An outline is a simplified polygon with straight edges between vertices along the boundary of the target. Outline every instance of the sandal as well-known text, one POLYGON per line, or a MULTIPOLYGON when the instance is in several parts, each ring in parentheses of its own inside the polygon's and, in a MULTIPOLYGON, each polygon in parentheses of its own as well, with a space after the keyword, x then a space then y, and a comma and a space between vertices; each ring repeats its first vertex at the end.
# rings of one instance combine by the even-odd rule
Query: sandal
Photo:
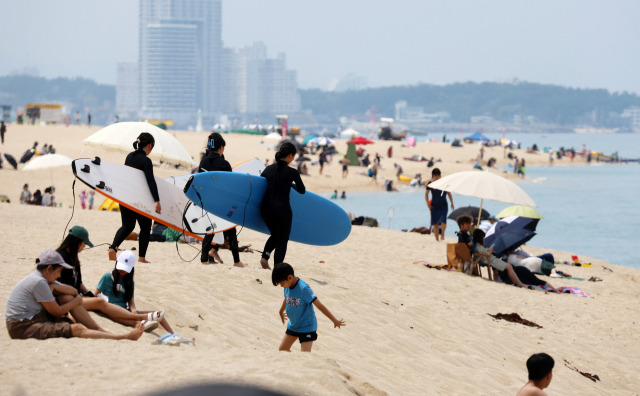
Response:
POLYGON ((155 311, 153 312, 149 312, 148 315, 148 321, 154 321, 159 322, 163 320, 165 314, 164 311, 155 311))
POLYGON ((603 279, 598 277, 592 277, 587 280, 589 281, 596 282, 603 281, 603 279))
POLYGON ((158 326, 158 322, 156 321, 144 320, 140 323, 142 323, 144 332, 149 332, 156 329, 158 326))

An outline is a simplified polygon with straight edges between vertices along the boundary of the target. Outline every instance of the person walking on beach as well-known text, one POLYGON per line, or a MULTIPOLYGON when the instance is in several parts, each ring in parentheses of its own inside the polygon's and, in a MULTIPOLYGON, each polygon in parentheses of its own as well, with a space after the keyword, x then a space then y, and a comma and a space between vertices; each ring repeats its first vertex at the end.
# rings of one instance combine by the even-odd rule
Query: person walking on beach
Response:
POLYGON ((292 143, 284 142, 275 155, 275 162, 264 169, 261 176, 267 179, 267 188, 261 204, 261 215, 271 234, 265 244, 260 262, 263 268, 270 269, 268 261, 275 248, 274 265, 283 262, 285 258, 291 227, 293 214, 291 209, 289 196, 291 188, 295 189, 299 194, 304 194, 306 190, 299 174, 296 170, 287 166, 293 161, 297 151, 292 143))
POLYGON ((80 200, 80 202, 82 209, 86 209, 86 205, 87 195, 85 190, 82 190, 82 191, 79 196, 80 200))
POLYGON ((348 163, 351 161, 345 157, 343 157, 340 162, 342 166, 342 178, 346 178, 348 174, 348 163))
POLYGON ((7 129, 5 123, 3 119, 1 122, 0 120, 0 133, 1 143, 4 144, 4 137, 7 129))
MULTIPOLYGON (((139 241, 139 262, 144 263, 148 263, 146 256, 151 230, 152 220, 120 204, 120 212, 122 224, 116 233, 113 241, 109 248, 109 260, 115 261, 118 247, 133 230, 137 222, 140 226, 139 241)), ((148 158, 155 144, 155 139, 150 133, 144 132, 139 135, 137 139, 133 144, 134 151, 128 154, 125 161, 125 165, 141 170, 144 173, 149 191, 154 200, 156 213, 161 213, 161 206, 157 186, 154 178, 152 161, 148 158)), ((148 193, 143 189, 141 193, 148 193)))
POLYGON ((327 161, 325 146, 324 148, 323 146, 318 156, 319 162, 320 167, 319 174, 322 175, 324 165, 327 161))
POLYGON ((545 353, 538 353, 533 355, 527 360, 526 364, 528 371, 528 377, 529 381, 517 392, 516 396, 546 396, 546 393, 542 390, 549 386, 553 376, 552 372, 554 365, 554 361, 552 357, 545 353))
POLYGON ((64 261, 60 254, 52 250, 45 250, 36 261, 36 269, 20 281, 11 292, 7 301, 5 314, 6 326, 9 336, 13 339, 23 339, 34 338, 40 340, 59 337, 68 338, 75 337, 97 339, 123 339, 138 340, 143 332, 143 326, 140 324, 127 334, 113 334, 101 331, 88 329, 83 325, 78 323, 73 323, 64 316, 82 304, 83 297, 67 285, 61 285, 56 282, 60 275, 63 268, 71 269, 72 267, 64 261), (60 305, 56 300, 54 292, 59 295, 65 295, 65 302, 60 305))
POLYGON ((433 189, 428 186, 431 182, 438 181, 441 177, 441 171, 437 168, 432 169, 432 180, 427 185, 425 193, 425 200, 430 211, 431 215, 431 224, 436 241, 444 240, 448 210, 446 197, 448 196, 451 203, 451 209, 454 210, 454 206, 451 193, 443 191, 437 189, 433 189), (431 202, 429 199, 429 192, 431 192, 432 197, 431 202))
POLYGON ((279 347, 279 351, 288 351, 296 340, 300 341, 302 352, 310 352, 314 341, 317 340, 317 321, 313 306, 317 308, 334 323, 334 328, 339 328, 346 325, 343 319, 338 320, 319 300, 307 283, 295 275, 292 266, 286 263, 279 263, 274 265, 274 269, 272 273, 272 282, 274 286, 279 285, 284 288, 284 299, 279 312, 282 323, 288 318, 287 329, 279 347))
MULTIPOLYGON (((199 173, 210 171, 219 171, 232 172, 231 166, 225 159, 223 154, 225 150, 226 142, 219 133, 215 132, 209 135, 207 145, 207 150, 199 165, 199 173)), ((217 253, 219 246, 212 246, 214 233, 205 235, 202 242, 201 259, 201 264, 207 264, 210 262, 209 255, 209 251, 220 263, 224 263, 217 253)), ((240 261, 238 244, 236 232, 236 228, 234 227, 227 230, 223 231, 224 238, 229 240, 229 246, 233 256, 234 262, 234 266, 241 267, 245 267, 248 265, 240 261)))

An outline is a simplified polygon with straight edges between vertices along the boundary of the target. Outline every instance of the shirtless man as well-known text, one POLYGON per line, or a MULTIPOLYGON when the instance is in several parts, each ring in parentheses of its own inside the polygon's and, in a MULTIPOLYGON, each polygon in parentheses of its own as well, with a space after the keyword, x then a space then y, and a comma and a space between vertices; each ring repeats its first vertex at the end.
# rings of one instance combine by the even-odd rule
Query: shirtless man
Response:
POLYGON ((528 376, 529 380, 518 392, 515 396, 547 396, 543 389, 548 387, 552 379, 552 370, 554 366, 554 361, 552 357, 545 353, 540 353, 532 355, 527 361, 526 364, 528 371, 528 376))

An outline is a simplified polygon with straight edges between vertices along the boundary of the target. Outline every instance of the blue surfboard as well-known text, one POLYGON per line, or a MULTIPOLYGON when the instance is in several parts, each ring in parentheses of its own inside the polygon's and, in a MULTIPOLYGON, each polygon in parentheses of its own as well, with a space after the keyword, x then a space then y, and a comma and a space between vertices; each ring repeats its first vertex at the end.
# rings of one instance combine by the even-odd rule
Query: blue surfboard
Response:
MULTIPOLYGON (((185 193, 190 200, 207 211, 223 219, 236 224, 262 233, 269 234, 269 230, 263 220, 260 211, 261 202, 266 190, 267 182, 265 178, 241 173, 212 171, 193 175, 185 187, 185 193)), ((311 245, 328 246, 338 244, 349 236, 351 229, 351 222, 346 212, 336 204, 327 199, 308 191, 304 194, 300 194, 295 191, 290 191, 290 200, 293 216, 290 240, 311 245)))

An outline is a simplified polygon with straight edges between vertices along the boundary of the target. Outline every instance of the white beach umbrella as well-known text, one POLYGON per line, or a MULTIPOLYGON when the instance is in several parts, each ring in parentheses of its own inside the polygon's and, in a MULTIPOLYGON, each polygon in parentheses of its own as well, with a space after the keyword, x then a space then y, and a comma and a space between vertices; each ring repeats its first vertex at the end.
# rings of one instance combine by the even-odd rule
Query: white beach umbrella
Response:
POLYGON ((266 135, 265 136, 263 140, 266 142, 269 142, 276 143, 282 140, 282 138, 281 134, 274 132, 266 135))
POLYGON ((349 128, 345 130, 341 132, 340 132, 339 136, 342 138, 346 138, 351 139, 357 137, 361 135, 359 132, 352 128, 349 128))
POLYGON ((126 153, 133 151, 133 143, 141 132, 148 132, 155 138, 155 144, 149 158, 155 160, 192 167, 195 166, 195 162, 181 143, 173 136, 168 132, 151 124, 144 122, 120 122, 105 127, 85 139, 82 144, 86 145, 126 153))
POLYGON ((332 139, 324 136, 320 136, 309 141, 309 142, 318 146, 323 146, 332 145, 336 142, 332 139))
POLYGON ((428 187, 457 194, 481 198, 480 211, 482 210, 483 199, 486 199, 501 202, 532 207, 537 207, 537 205, 528 195, 525 191, 513 182, 505 178, 487 171, 466 171, 464 172, 459 172, 443 177, 436 181, 429 184, 428 187))
POLYGON ((24 171, 29 171, 45 169, 53 168, 58 167, 70 166, 72 162, 72 159, 66 156, 59 154, 48 154, 40 156, 36 156, 29 161, 22 169, 24 171))
POLYGON ((51 185, 53 185, 53 168, 60 167, 68 167, 72 164, 72 159, 66 156, 59 154, 45 154, 47 155, 37 156, 33 157, 22 169, 24 171, 32 171, 39 170, 50 169, 50 173, 51 185))

